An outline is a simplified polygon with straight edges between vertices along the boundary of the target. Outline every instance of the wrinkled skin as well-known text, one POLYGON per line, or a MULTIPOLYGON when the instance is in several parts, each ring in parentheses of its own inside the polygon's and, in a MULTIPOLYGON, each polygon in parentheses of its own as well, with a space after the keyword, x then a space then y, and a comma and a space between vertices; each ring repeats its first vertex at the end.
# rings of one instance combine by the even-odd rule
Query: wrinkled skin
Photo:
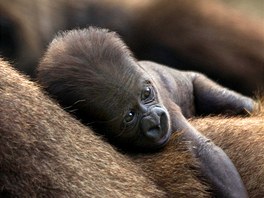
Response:
POLYGON ((103 133, 113 142, 125 149, 147 151, 163 147, 167 142, 172 132, 177 131, 183 131, 183 140, 189 142, 188 148, 193 155, 198 158, 203 175, 214 187, 216 195, 230 197, 248 197, 240 177, 233 164, 225 153, 211 141, 198 132, 186 119, 192 116, 221 113, 227 113, 231 115, 241 114, 252 111, 254 107, 253 100, 218 85, 201 74, 193 72, 180 72, 152 62, 142 61, 136 61, 131 55, 130 51, 116 34, 101 29, 89 28, 89 29, 69 31, 55 38, 48 49, 38 68, 38 78, 48 92, 58 99, 63 106, 72 111, 84 122, 92 125, 96 131, 103 133))

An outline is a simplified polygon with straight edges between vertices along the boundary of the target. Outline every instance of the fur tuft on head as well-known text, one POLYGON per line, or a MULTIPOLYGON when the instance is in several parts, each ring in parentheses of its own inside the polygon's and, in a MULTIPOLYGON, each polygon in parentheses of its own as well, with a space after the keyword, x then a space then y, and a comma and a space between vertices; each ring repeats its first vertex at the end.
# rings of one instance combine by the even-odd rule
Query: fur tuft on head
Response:
POLYGON ((70 98, 66 105, 71 105, 80 100, 84 99, 91 104, 100 100, 102 104, 105 102, 109 102, 111 98, 115 98, 117 91, 123 90, 125 95, 129 89, 129 85, 136 81, 138 76, 140 76, 140 69, 128 48, 116 33, 110 32, 106 29, 102 29, 91 27, 87 29, 66 31, 59 34, 50 44, 47 51, 39 65, 38 70, 38 78, 48 91, 54 95, 65 98, 70 98), (107 101, 105 101, 105 94, 107 94, 107 101), (63 97, 59 95, 63 93, 63 97))

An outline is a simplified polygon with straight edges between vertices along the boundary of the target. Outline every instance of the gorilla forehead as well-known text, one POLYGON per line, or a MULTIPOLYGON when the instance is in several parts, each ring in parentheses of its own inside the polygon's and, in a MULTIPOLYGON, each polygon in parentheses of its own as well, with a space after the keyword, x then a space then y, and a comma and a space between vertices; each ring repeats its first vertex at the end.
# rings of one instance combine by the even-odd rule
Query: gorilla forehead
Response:
POLYGON ((49 79, 50 83, 59 85, 57 91, 65 95, 69 94, 69 106, 75 103, 79 100, 85 100, 87 108, 95 111, 99 111, 110 108, 110 112, 115 112, 120 113, 119 109, 124 111, 137 103, 145 80, 149 78, 146 73, 139 65, 128 48, 120 38, 115 33, 100 29, 92 28, 81 30, 73 30, 59 35, 50 45, 49 49, 44 58, 46 68, 52 67, 52 69, 46 69, 48 74, 54 77, 49 79), (70 98, 74 89, 75 98, 70 98))
POLYGON ((76 83, 79 85, 85 86, 87 93, 96 95, 98 92, 100 96, 102 91, 108 95, 122 95, 124 97, 128 95, 132 98, 134 96, 138 86, 137 85, 141 83, 143 78, 145 77, 144 72, 140 67, 130 51, 117 34, 100 29, 92 28, 83 30, 75 31, 71 31, 61 37, 57 38, 55 42, 59 43, 64 46, 62 51, 65 51, 61 54, 63 60, 70 60, 68 64, 62 66, 63 72, 67 66, 68 67, 67 74, 71 80, 80 81, 76 83), (82 78, 75 78, 75 76, 82 76, 82 78), (63 41, 67 40, 67 42, 63 41))
POLYGON ((144 76, 140 75, 124 74, 120 74, 119 78, 115 77, 115 80, 112 80, 110 76, 109 81, 103 81, 104 85, 101 86, 103 86, 108 90, 107 95, 107 100, 113 104, 114 105, 115 103, 120 110, 121 105, 122 106, 126 106, 127 107, 132 105, 136 105, 139 100, 140 100, 140 96, 145 82, 147 80, 144 76))

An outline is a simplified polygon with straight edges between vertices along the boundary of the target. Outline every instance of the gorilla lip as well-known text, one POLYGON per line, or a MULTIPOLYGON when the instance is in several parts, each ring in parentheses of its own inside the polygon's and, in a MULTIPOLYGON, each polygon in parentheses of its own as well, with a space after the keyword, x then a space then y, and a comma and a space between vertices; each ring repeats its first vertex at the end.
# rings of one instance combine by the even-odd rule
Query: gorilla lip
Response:
POLYGON ((167 132, 158 142, 159 146, 162 147, 166 145, 170 138, 171 134, 170 130, 169 132, 168 130, 167 132))
POLYGON ((156 142, 156 146, 159 148, 160 148, 166 145, 170 138, 171 134, 171 130, 170 130, 168 125, 167 123, 168 117, 166 113, 165 113, 163 114, 162 114, 160 118, 161 122, 161 123, 160 127, 163 133, 163 136, 156 142))

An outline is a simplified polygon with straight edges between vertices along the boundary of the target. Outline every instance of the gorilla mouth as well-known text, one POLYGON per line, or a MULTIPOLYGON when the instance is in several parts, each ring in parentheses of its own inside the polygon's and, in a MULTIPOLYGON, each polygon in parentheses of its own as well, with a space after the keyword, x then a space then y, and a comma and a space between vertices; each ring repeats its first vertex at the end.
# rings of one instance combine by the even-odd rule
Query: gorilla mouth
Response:
POLYGON ((169 140, 171 135, 171 132, 168 130, 167 130, 164 135, 162 138, 161 136, 161 138, 156 144, 160 146, 161 147, 165 146, 169 140))
POLYGON ((155 142, 151 142, 148 144, 148 148, 153 149, 159 149, 164 147, 168 142, 170 138, 171 134, 170 130, 169 132, 168 130, 164 135, 165 136, 162 136, 159 140, 155 142))

